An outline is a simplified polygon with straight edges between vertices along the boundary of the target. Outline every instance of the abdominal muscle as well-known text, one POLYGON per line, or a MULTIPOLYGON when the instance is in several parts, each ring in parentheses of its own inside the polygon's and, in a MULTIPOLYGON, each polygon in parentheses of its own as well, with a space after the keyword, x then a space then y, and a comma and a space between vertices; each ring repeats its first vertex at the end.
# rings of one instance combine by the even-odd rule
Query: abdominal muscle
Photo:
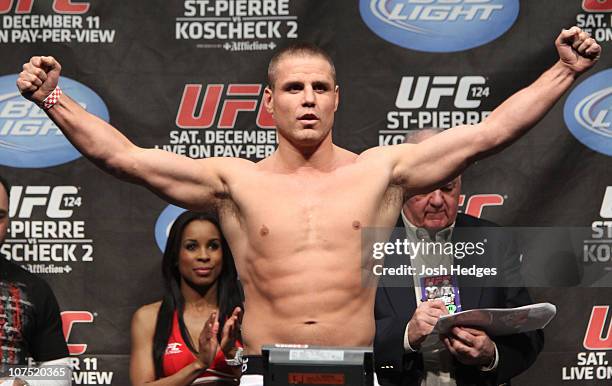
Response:
POLYGON ((250 256, 256 264, 247 264, 247 272, 240 272, 246 300, 242 329, 242 337, 249 354, 259 354, 262 345, 280 343, 331 346, 371 346, 374 334, 373 308, 375 292, 375 286, 366 287, 362 282, 361 258, 358 252, 349 257, 341 257, 328 251, 317 250, 306 253, 284 258, 276 264, 263 263, 264 257, 250 256))

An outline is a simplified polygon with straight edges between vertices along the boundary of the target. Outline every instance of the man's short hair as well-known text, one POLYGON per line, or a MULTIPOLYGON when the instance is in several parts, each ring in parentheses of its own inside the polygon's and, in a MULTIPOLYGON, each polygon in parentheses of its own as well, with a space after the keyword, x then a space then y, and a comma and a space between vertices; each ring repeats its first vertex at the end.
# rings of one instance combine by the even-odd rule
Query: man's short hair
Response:
POLYGON ((328 62, 331 68, 331 74, 335 85, 336 82, 336 76, 335 67, 332 58, 327 52, 315 44, 308 42, 296 42, 278 50, 270 60, 267 73, 268 81, 268 86, 273 89, 276 78, 276 69, 279 61, 286 56, 319 56, 328 62))
POLYGON ((4 188, 6 192, 8 198, 9 196, 10 198, 10 185, 6 179, 2 176, 0 174, 0 183, 4 188))

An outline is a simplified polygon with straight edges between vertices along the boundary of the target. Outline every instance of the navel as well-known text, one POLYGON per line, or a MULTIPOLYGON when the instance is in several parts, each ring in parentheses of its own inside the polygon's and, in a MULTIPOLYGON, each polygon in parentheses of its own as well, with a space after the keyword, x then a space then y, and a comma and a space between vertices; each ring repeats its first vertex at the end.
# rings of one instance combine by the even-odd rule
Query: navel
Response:
POLYGON ((356 220, 352 222, 352 227, 354 230, 358 230, 361 229, 361 225, 360 221, 356 220))
POLYGON ((264 225, 262 225, 260 229, 260 235, 263 237, 267 236, 269 233, 269 229, 264 225))

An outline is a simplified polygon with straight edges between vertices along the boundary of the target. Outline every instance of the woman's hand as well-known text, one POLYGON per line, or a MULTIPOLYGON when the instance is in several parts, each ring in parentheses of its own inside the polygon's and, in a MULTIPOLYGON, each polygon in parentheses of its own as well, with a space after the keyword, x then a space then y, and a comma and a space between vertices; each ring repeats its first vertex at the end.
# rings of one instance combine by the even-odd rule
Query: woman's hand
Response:
POLYGON ((236 307, 233 311, 231 316, 226 321, 222 332, 221 349, 226 358, 230 359, 234 358, 237 350, 236 345, 236 341, 239 335, 240 327, 241 314, 242 312, 240 307, 236 307))
POLYGON ((218 350, 219 342, 218 344, 217 334, 219 327, 217 312, 213 312, 206 321, 199 337, 199 348, 198 361, 206 368, 210 367, 215 357, 218 350))

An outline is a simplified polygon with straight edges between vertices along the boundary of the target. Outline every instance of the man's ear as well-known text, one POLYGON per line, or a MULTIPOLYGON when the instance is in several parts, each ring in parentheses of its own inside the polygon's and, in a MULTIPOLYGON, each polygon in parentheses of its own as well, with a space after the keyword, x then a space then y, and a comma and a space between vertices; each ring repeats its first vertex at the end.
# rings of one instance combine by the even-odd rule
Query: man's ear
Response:
POLYGON ((266 110, 269 114, 273 115, 274 110, 273 107, 273 90, 269 87, 271 86, 267 86, 264 90, 264 102, 266 110))
POLYGON ((340 93, 339 89, 339 85, 336 85, 335 88, 334 92, 335 94, 335 104, 334 111, 338 111, 337 110, 339 103, 339 93, 340 93))

